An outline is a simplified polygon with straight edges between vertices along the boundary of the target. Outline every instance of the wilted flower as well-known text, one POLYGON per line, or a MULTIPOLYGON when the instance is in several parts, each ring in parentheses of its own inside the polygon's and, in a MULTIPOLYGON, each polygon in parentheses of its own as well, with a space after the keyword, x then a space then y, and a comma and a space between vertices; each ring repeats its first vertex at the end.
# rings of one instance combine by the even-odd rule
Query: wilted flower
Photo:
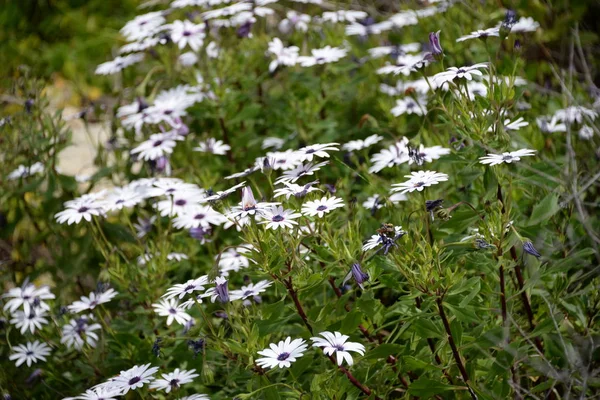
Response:
POLYGON ((523 243, 523 250, 527 253, 536 257, 541 257, 541 254, 536 250, 531 241, 527 241, 523 243))
POLYGON ((440 43, 439 38, 440 32, 442 31, 439 31, 435 32, 431 32, 429 35, 429 41, 431 52, 431 53, 436 59, 440 59, 443 55, 443 50, 440 43))
POLYGON ((360 288, 364 290, 363 283, 369 280, 369 275, 363 272, 359 263, 354 263, 351 268, 350 272, 347 274, 342 283, 343 287, 349 279, 353 278, 360 288))

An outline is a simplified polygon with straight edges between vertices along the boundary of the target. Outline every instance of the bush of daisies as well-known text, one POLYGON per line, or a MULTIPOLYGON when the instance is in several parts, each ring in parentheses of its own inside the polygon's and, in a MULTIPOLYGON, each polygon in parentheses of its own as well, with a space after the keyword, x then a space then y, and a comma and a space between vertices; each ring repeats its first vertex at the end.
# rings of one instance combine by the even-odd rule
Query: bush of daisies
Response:
POLYGON ((148 2, 120 31, 121 38, 94 72, 104 78, 115 105, 66 117, 50 110, 40 83, 31 78, 15 79, 11 93, 27 100, 1 120, 0 267, 3 294, 0 298, 0 389, 5 399, 415 399, 591 398, 600 386, 598 319, 600 296, 598 289, 598 113, 600 98, 592 78, 593 66, 576 25, 564 38, 568 64, 556 62, 546 47, 554 23, 543 6, 503 9, 495 2, 332 3, 319 0, 276 1, 165 0, 148 2), (111 140, 98 143, 95 174, 68 176, 57 167, 57 159, 72 139, 65 118, 89 121, 92 113, 107 124, 111 140))

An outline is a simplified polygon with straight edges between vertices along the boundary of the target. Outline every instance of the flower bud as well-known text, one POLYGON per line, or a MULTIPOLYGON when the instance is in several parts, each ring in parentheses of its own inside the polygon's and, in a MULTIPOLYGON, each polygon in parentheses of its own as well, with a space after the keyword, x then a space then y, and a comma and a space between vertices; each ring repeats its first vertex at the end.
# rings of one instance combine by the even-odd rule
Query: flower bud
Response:
POLYGON ((502 39, 506 38, 517 21, 517 17, 516 13, 512 10, 508 9, 506 13, 505 18, 501 24, 499 33, 500 35, 501 40, 502 39))
POLYGON ((431 51, 431 53, 434 57, 434 58, 439 60, 439 59, 443 58, 443 50, 440 43, 439 38, 440 32, 442 31, 439 31, 435 32, 431 32, 429 35, 429 43, 431 51))
POLYGON ((527 241, 523 243, 523 250, 527 253, 536 257, 541 257, 541 254, 536 250, 531 241, 527 241))

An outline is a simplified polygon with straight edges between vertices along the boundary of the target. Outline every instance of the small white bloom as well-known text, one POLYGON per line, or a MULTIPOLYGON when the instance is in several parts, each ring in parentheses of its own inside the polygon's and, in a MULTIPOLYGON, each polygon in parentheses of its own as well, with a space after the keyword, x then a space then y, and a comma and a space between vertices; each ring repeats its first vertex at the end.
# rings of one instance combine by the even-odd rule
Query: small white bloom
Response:
POLYGON ((65 344, 70 348, 74 348, 80 351, 84 346, 86 344, 93 348, 95 347, 99 337, 94 331, 101 329, 101 325, 97 323, 91 323, 93 320, 92 314, 87 316, 84 316, 70 320, 67 324, 62 327, 62 334, 61 343, 65 344))
POLYGON ((224 155, 232 148, 221 140, 217 140, 213 138, 210 138, 205 141, 199 143, 199 146, 194 148, 193 150, 201 152, 210 153, 217 155, 224 155))
POLYGON ((120 32, 130 41, 143 39, 153 35, 158 32, 161 26, 165 21, 162 11, 158 11, 136 16, 133 20, 127 22, 120 32))
POLYGON ((260 217, 261 219, 260 224, 266 224, 266 228, 275 230, 280 228, 289 229, 294 228, 292 227, 298 223, 293 220, 302 216, 302 214, 294 212, 293 210, 287 210, 280 206, 272 206, 267 208, 266 208, 261 212, 260 217))
POLYGON ((512 26, 511 31, 512 32, 533 32, 537 30, 540 26, 540 24, 532 18, 530 17, 521 17, 517 23, 512 26))
POLYGON ((492 27, 494 28, 490 28, 483 30, 479 30, 472 32, 469 34, 461 37, 456 40, 458 42, 477 38, 486 39, 491 36, 495 36, 497 37, 499 36, 500 28, 498 27, 492 27))
POLYGON ((196 369, 186 370, 181 370, 177 368, 171 373, 162 374, 162 378, 157 379, 153 381, 150 385, 150 389, 156 389, 165 390, 166 393, 168 393, 172 390, 176 390, 182 385, 188 383, 193 382, 193 378, 200 376, 194 372, 196 372, 196 369))
POLYGON ((222 276, 228 276, 229 272, 232 271, 237 272, 241 269, 247 268, 252 260, 245 255, 252 252, 251 245, 245 245, 243 246, 239 246, 234 248, 230 248, 220 254, 220 257, 215 255, 215 259, 218 260, 218 265, 222 276))
POLYGON ((153 375, 158 371, 158 367, 150 367, 151 364, 147 364, 143 365, 137 365, 125 371, 121 371, 119 375, 102 384, 97 385, 104 388, 108 388, 121 391, 121 395, 125 395, 130 390, 135 390, 142 387, 153 380, 153 375))
POLYGON ((283 368, 289 368, 292 362, 295 362, 298 358, 302 357, 307 349, 306 342, 302 339, 296 339, 292 341, 291 337, 287 337, 285 341, 281 341, 277 344, 270 344, 269 348, 258 352, 258 354, 264 356, 264 357, 256 359, 257 365, 268 368, 272 368, 276 367, 283 368))
POLYGON ((41 162, 36 162, 30 166, 20 165, 13 171, 7 176, 7 179, 12 180, 28 177, 33 175, 38 174, 44 171, 44 166, 41 162))
POLYGON ((536 150, 525 149, 521 149, 513 152, 505 152, 501 154, 489 154, 486 156, 480 158, 480 164, 487 164, 491 166, 498 165, 504 163, 511 163, 514 161, 519 161, 521 157, 530 156, 535 156, 536 150))
POLYGON ((588 119, 592 121, 598 117, 598 112, 595 111, 582 106, 570 106, 570 107, 563 109, 557 111, 554 116, 557 119, 563 122, 568 122, 572 123, 576 122, 578 123, 582 123, 584 118, 588 119))
POLYGON ((317 216, 321 218, 327 213, 328 213, 334 209, 344 207, 343 199, 333 196, 331 197, 324 197, 320 199, 314 201, 310 201, 303 204, 302 209, 302 213, 307 216, 317 216))
POLYGON ((321 347, 326 355, 332 356, 335 352, 338 366, 341 366, 344 360, 346 361, 349 366, 353 365, 353 359, 349 352, 351 351, 364 355, 365 349, 363 344, 347 341, 350 337, 339 332, 330 332, 326 331, 319 334, 324 337, 324 339, 319 337, 312 337, 313 347, 321 347))
POLYGON ((310 67, 315 65, 319 65, 336 62, 343 58, 347 55, 348 50, 343 48, 338 48, 329 46, 325 46, 324 48, 311 50, 311 56, 301 56, 297 58, 297 62, 303 67, 310 67))
POLYGON ((380 171, 385 168, 388 168, 408 162, 410 160, 408 144, 409 143, 408 138, 404 137, 401 140, 376 154, 370 160, 373 165, 369 169, 369 173, 375 173, 380 171))
POLYGON ((172 24, 165 26, 171 29, 171 40, 178 45, 179 49, 184 49, 188 44, 192 50, 196 52, 202 47, 205 36, 204 30, 205 26, 203 25, 197 25, 187 20, 182 21, 176 19, 172 24))
POLYGON ((274 189, 274 198, 285 196, 287 200, 292 196, 299 197, 303 197, 312 192, 317 191, 323 191, 313 186, 318 181, 314 181, 306 185, 301 186, 293 183, 283 182, 281 183, 286 187, 274 189))
POLYGON ((311 21, 311 17, 310 15, 298 13, 293 10, 287 12, 285 19, 281 20, 278 26, 280 31, 285 34, 289 33, 293 30, 304 32, 308 31, 308 25, 311 21))
POLYGON ((396 106, 391 109, 391 113, 395 116, 399 116, 403 114, 412 114, 423 115, 427 112, 426 103, 426 99, 422 98, 415 99, 410 97, 404 97, 406 98, 396 100, 396 106))
POLYGON ((315 164, 312 163, 302 164, 291 170, 284 172, 282 176, 278 178, 275 182, 277 184, 284 182, 290 182, 294 183, 302 177, 314 175, 314 172, 318 171, 322 166, 327 165, 328 162, 323 162, 315 164))
POLYGON ((484 68, 488 68, 487 63, 480 63, 469 66, 464 66, 459 68, 455 67, 450 67, 445 71, 437 74, 432 77, 433 81, 437 87, 441 87, 444 83, 452 81, 458 78, 463 78, 470 82, 473 78, 473 76, 481 76, 484 74, 478 69, 484 68))
POLYGON ((48 286, 36 287, 33 283, 28 283, 22 287, 11 288, 7 293, 0 297, 4 298, 8 297, 11 298, 4 306, 3 310, 9 310, 10 313, 14 313, 18 308, 22 306, 25 314, 29 314, 34 309, 40 309, 44 311, 50 310, 50 307, 44 300, 54 299, 56 297, 50 291, 48 286))
POLYGON ((172 298, 167 300, 164 299, 157 303, 152 304, 156 313, 161 316, 167 316, 167 325, 170 326, 174 320, 181 325, 185 325, 192 317, 184 311, 184 307, 183 307, 178 303, 177 299, 172 298))
POLYGON ((98 75, 109 75, 117 73, 127 67, 142 61, 144 57, 144 53, 133 53, 122 57, 118 55, 114 60, 100 64, 96 69, 95 72, 98 75))
POLYGON ((194 65, 198 62, 199 58, 198 57, 195 53, 191 52, 188 52, 181 54, 178 59, 178 61, 181 65, 186 67, 194 65))
POLYGON ((208 276, 204 275, 198 278, 189 280, 182 284, 176 284, 167 290, 167 291, 163 297, 167 299, 171 299, 177 297, 181 299, 187 295, 192 295, 196 291, 203 291, 208 283, 208 276))
POLYGON ((363 11, 347 10, 338 10, 336 11, 328 12, 324 12, 321 17, 321 20, 334 23, 343 22, 348 22, 352 23, 369 17, 367 13, 363 11))
POLYGON ((48 320, 44 317, 48 314, 45 310, 41 309, 36 310, 32 308, 28 314, 22 311, 16 311, 13 315, 13 319, 10 320, 10 323, 15 325, 17 329, 20 328, 20 333, 23 334, 29 330, 33 335, 36 329, 42 329, 42 326, 48 323, 48 320))
POLYGON ((585 125, 583 126, 582 126, 578 133, 579 138, 583 140, 590 140, 594 135, 594 129, 589 126, 585 125))
POLYGON ((376 210, 385 207, 385 199, 380 196, 376 194, 377 195, 369 196, 367 200, 362 203, 362 206, 368 210, 376 210))
POLYGON ((392 184, 391 192, 399 192, 404 193, 416 191, 423 191, 425 187, 428 187, 448 180, 448 175, 446 174, 433 171, 417 171, 410 174, 412 175, 405 175, 405 177, 410 178, 408 181, 398 184, 392 184))
POLYGON ((269 72, 274 72, 276 68, 280 65, 288 66, 292 66, 296 64, 298 57, 299 48, 296 46, 285 47, 282 42, 279 38, 273 38, 268 45, 268 52, 276 57, 269 65, 269 72))
POLYGON ((142 192, 130 187, 126 187, 122 188, 115 188, 110 192, 102 203, 105 211, 114 211, 121 210, 124 208, 130 208, 135 206, 144 200, 144 196, 142 192))
POLYGON ((36 363, 38 360, 47 361, 46 358, 50 353, 51 351, 49 346, 37 340, 33 342, 28 342, 24 345, 19 345, 13 346, 13 353, 9 357, 10 360, 16 360, 15 365, 18 367, 24 363, 26 363, 29 368, 32 363, 36 363))
POLYGON ((342 150, 343 149, 350 152, 364 149, 368 148, 384 139, 383 137, 375 134, 368 137, 363 140, 353 140, 346 143, 342 146, 342 150))
POLYGON ((266 289, 272 285, 272 282, 264 280, 254 284, 250 283, 250 284, 246 286, 242 286, 241 289, 231 291, 230 296, 231 300, 245 299, 250 297, 254 297, 265 291, 266 289))
POLYGON ((83 219, 89 222, 91 221, 93 216, 105 216, 103 205, 96 199, 85 199, 82 198, 71 201, 65 203, 66 209, 56 214, 55 217, 58 223, 66 223, 70 225, 74 223, 78 223, 83 219))
POLYGON ((155 134, 150 136, 150 139, 143 142, 131 151, 132 154, 138 154, 139 158, 143 160, 154 160, 172 153, 178 139, 175 135, 170 132, 165 133, 155 134))
POLYGON ((112 299, 119 294, 113 289, 111 288, 103 292, 90 292, 89 297, 81 296, 80 300, 76 301, 72 304, 68 306, 69 311, 77 313, 87 310, 93 310, 97 306, 108 302, 112 300, 112 299))
POLYGON ((562 123, 554 116, 552 117, 540 117, 536 118, 536 122, 542 132, 546 133, 561 132, 566 132, 566 124, 562 123))
POLYGON ((188 229, 202 227, 207 228, 211 225, 219 226, 227 222, 227 218, 223 215, 209 206, 194 205, 187 208, 179 214, 173 221, 173 226, 178 229, 188 229))

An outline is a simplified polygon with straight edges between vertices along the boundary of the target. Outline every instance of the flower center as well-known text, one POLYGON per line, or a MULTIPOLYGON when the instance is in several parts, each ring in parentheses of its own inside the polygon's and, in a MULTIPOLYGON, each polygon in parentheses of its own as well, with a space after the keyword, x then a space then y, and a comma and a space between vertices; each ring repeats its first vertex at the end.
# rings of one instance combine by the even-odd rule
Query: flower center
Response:
POLYGON ((187 286, 186 286, 184 290, 185 292, 192 291, 195 289, 195 285, 191 284, 187 286))
POLYGON ((463 74, 467 72, 463 69, 461 68, 457 70, 457 74, 463 74))
POLYGON ((322 205, 318 207, 317 210, 318 211, 322 211, 327 210, 327 206, 323 205, 322 205))
POLYGON ((26 354, 26 356, 31 356, 35 353, 32 351, 28 351, 24 354, 26 354))
POLYGON ((333 346, 335 347, 337 351, 344 351, 344 349, 343 345, 335 345, 337 346, 333 346))
POLYGON ((205 214, 198 214, 196 215, 195 215, 194 219, 199 220, 203 219, 205 218, 205 214))
POLYGON ((283 216, 279 215, 275 215, 274 217, 273 215, 272 221, 275 222, 280 222, 284 220, 285 218, 283 216))
POLYGON ((179 379, 173 379, 168 383, 174 388, 178 388, 179 386, 179 379))
POLYGON ((128 381, 128 383, 130 386, 135 384, 139 382, 140 382, 141 378, 137 376, 132 378, 128 381))
POLYGON ((169 311, 169 313, 174 315, 177 314, 177 310, 173 308, 171 308, 167 311, 169 311))
POLYGON ((307 154, 311 154, 316 152, 316 150, 314 149, 309 149, 304 152, 307 154))
POLYGON ((153 147, 157 147, 161 145, 163 142, 162 140, 158 140, 153 143, 153 147))
POLYGON ((290 354, 286 352, 282 353, 277 357, 277 360, 282 361, 287 360, 285 359, 289 358, 290 354))
POLYGON ((192 35, 192 32, 188 31, 184 31, 182 34, 183 36, 188 37, 192 35))
POLYGON ((180 206, 184 206, 187 202, 186 200, 180 199, 175 201, 175 205, 180 206))
POLYGON ((502 158, 503 161, 510 161, 514 158, 510 155, 504 155, 502 158))
POLYGON ((83 213, 89 210, 89 208, 84 206, 82 208, 81 206, 78 210, 79 213, 83 213))

